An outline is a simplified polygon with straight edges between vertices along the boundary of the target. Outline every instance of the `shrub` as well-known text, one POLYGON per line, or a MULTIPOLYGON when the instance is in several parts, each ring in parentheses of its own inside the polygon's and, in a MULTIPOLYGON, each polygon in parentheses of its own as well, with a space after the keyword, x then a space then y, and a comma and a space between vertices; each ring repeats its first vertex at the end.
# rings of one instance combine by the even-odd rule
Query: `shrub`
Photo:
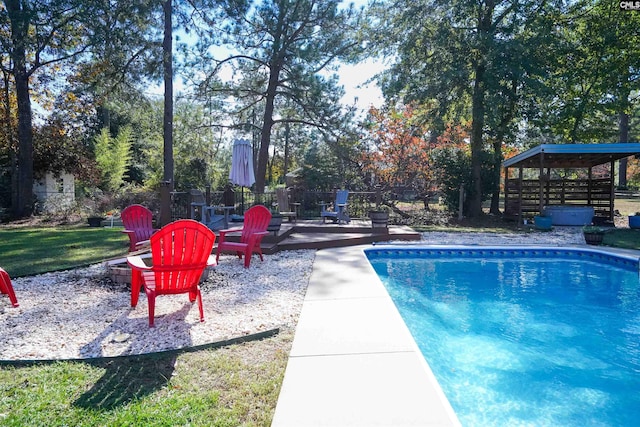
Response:
MULTIPOLYGON (((464 198, 463 211, 465 214, 468 210, 468 202, 471 198, 473 187, 472 183, 471 154, 467 149, 462 149, 455 147, 446 147, 433 150, 432 154, 433 166, 435 170, 436 182, 442 193, 443 197, 443 201, 447 209, 451 211, 458 210, 461 183, 464 184, 464 198)), ((483 152, 481 156, 482 198, 483 201, 489 198, 495 185, 495 177, 493 171, 493 156, 487 152, 483 152)))

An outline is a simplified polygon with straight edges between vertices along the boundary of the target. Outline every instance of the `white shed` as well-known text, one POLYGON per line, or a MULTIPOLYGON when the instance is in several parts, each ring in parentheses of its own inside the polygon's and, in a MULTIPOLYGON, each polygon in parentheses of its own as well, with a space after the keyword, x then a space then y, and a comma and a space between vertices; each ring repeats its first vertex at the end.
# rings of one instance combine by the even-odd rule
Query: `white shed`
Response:
POLYGON ((75 201, 75 181, 73 175, 65 172, 56 177, 53 173, 47 172, 44 177, 34 181, 33 191, 43 212, 58 211, 72 206, 75 201))

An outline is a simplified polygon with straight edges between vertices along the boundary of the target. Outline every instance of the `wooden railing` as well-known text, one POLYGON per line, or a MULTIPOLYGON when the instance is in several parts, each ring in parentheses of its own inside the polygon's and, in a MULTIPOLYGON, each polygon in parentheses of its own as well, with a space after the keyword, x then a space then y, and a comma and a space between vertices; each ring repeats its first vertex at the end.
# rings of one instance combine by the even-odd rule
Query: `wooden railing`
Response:
MULTIPOLYGON (((292 191, 290 202, 299 203, 298 218, 307 219, 320 217, 321 203, 332 203, 335 198, 334 192, 300 191, 292 191)), ((234 212, 241 215, 247 209, 256 204, 261 204, 270 208, 275 207, 276 197, 276 192, 254 193, 245 189, 244 191, 236 191, 234 195, 234 212)), ((350 192, 348 199, 348 213, 353 218, 366 218, 370 209, 375 205, 377 192, 350 192)), ((172 192, 171 197, 171 220, 190 217, 190 205, 192 201, 188 192, 172 192)), ((208 205, 225 205, 224 192, 220 191, 205 192, 208 205)))

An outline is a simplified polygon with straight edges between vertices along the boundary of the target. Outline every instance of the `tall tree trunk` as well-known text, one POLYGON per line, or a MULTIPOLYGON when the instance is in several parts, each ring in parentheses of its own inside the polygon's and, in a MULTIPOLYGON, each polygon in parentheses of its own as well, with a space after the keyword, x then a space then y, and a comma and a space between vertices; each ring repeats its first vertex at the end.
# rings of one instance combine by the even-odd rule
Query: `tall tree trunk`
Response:
POLYGON ((496 215, 500 214, 499 206, 500 192, 501 166, 503 160, 502 153, 502 148, 505 137, 508 133, 509 126, 515 115, 518 83, 518 79, 513 78, 511 82, 509 94, 509 100, 506 106, 497 129, 497 134, 493 143, 494 167, 493 171, 495 182, 491 200, 490 213, 496 215))
POLYGON ((274 108, 280 68, 276 65, 272 65, 269 80, 266 96, 265 108, 258 156, 258 165, 256 173, 256 192, 260 193, 264 193, 267 167, 269 156, 269 149, 271 133, 274 122, 273 121, 274 108))
POLYGON ((20 218, 30 216, 33 212, 33 144, 32 113, 30 97, 29 76, 26 66, 26 51, 24 43, 27 39, 28 23, 27 11, 22 10, 19 0, 4 1, 11 24, 13 50, 11 55, 14 65, 13 71, 16 87, 18 118, 18 137, 17 176, 16 202, 13 207, 13 217, 20 218))
POLYGON ((164 18, 163 60, 164 84, 164 106, 163 129, 163 140, 164 170, 163 177, 164 181, 169 183, 171 190, 174 188, 174 170, 173 147, 173 79, 172 56, 172 0, 165 0, 163 4, 164 18))
POLYGON ((289 170, 289 156, 290 158, 289 149, 290 124, 291 123, 285 123, 285 136, 284 154, 283 177, 283 181, 284 179, 286 185, 286 176, 289 170))
POLYGON ((174 176, 173 143, 173 79, 172 56, 172 0, 166 0, 162 3, 164 15, 164 35, 162 47, 163 51, 162 63, 163 67, 164 87, 163 141, 163 181, 160 187, 160 212, 159 225, 164 226, 171 222, 171 199, 170 194, 175 189, 174 176))
POLYGON ((10 74, 3 71, 4 107, 4 124, 6 137, 8 144, 10 156, 11 196, 10 204, 14 208, 17 204, 18 185, 17 162, 17 157, 16 148, 18 144, 16 142, 16 130, 13 124, 12 116, 11 97, 10 87, 11 83, 10 74))
POLYGON ((472 184, 471 195, 467 213, 471 217, 477 217, 482 215, 482 190, 481 157, 483 146, 483 134, 485 110, 484 102, 485 94, 485 65, 481 61, 476 67, 475 78, 472 99, 472 117, 471 140, 471 152, 472 184))
MULTIPOLYGON (((629 126, 629 116, 626 112, 621 112, 619 116, 619 142, 623 143, 628 142, 629 126)), ((622 188, 627 188, 627 165, 628 159, 624 158, 619 161, 618 177, 619 181, 618 185, 622 188)))
POLYGON ((500 192, 500 177, 502 158, 502 154, 501 150, 504 138, 503 132, 499 132, 499 135, 493 140, 494 159, 493 172, 495 180, 494 188, 492 194, 490 209, 490 213, 496 215, 500 214, 499 206, 500 192))

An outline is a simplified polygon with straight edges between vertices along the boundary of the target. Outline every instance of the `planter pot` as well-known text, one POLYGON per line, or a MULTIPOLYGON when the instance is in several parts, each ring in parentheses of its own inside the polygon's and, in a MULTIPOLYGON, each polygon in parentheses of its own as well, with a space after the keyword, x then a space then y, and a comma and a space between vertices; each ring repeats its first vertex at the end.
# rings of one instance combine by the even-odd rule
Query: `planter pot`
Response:
POLYGON ((372 224, 372 232, 379 232, 386 233, 388 229, 389 213, 386 211, 369 211, 369 216, 371 220, 372 224))
POLYGON ((594 245, 600 245, 603 241, 604 233, 591 233, 585 232, 584 235, 585 241, 587 244, 594 245))
POLYGON ((87 220, 90 227, 100 227, 102 222, 105 218, 101 217, 88 217, 87 220))
POLYGON ((267 227, 267 231, 272 232, 275 234, 280 230, 283 220, 284 216, 272 216, 272 217, 267 227))
POLYGON ((640 229, 640 216, 636 215, 634 215, 628 217, 629 225, 630 228, 635 229, 640 229))
POLYGON ((552 217, 536 216, 534 218, 534 224, 536 229, 543 230, 551 230, 552 226, 552 217))

